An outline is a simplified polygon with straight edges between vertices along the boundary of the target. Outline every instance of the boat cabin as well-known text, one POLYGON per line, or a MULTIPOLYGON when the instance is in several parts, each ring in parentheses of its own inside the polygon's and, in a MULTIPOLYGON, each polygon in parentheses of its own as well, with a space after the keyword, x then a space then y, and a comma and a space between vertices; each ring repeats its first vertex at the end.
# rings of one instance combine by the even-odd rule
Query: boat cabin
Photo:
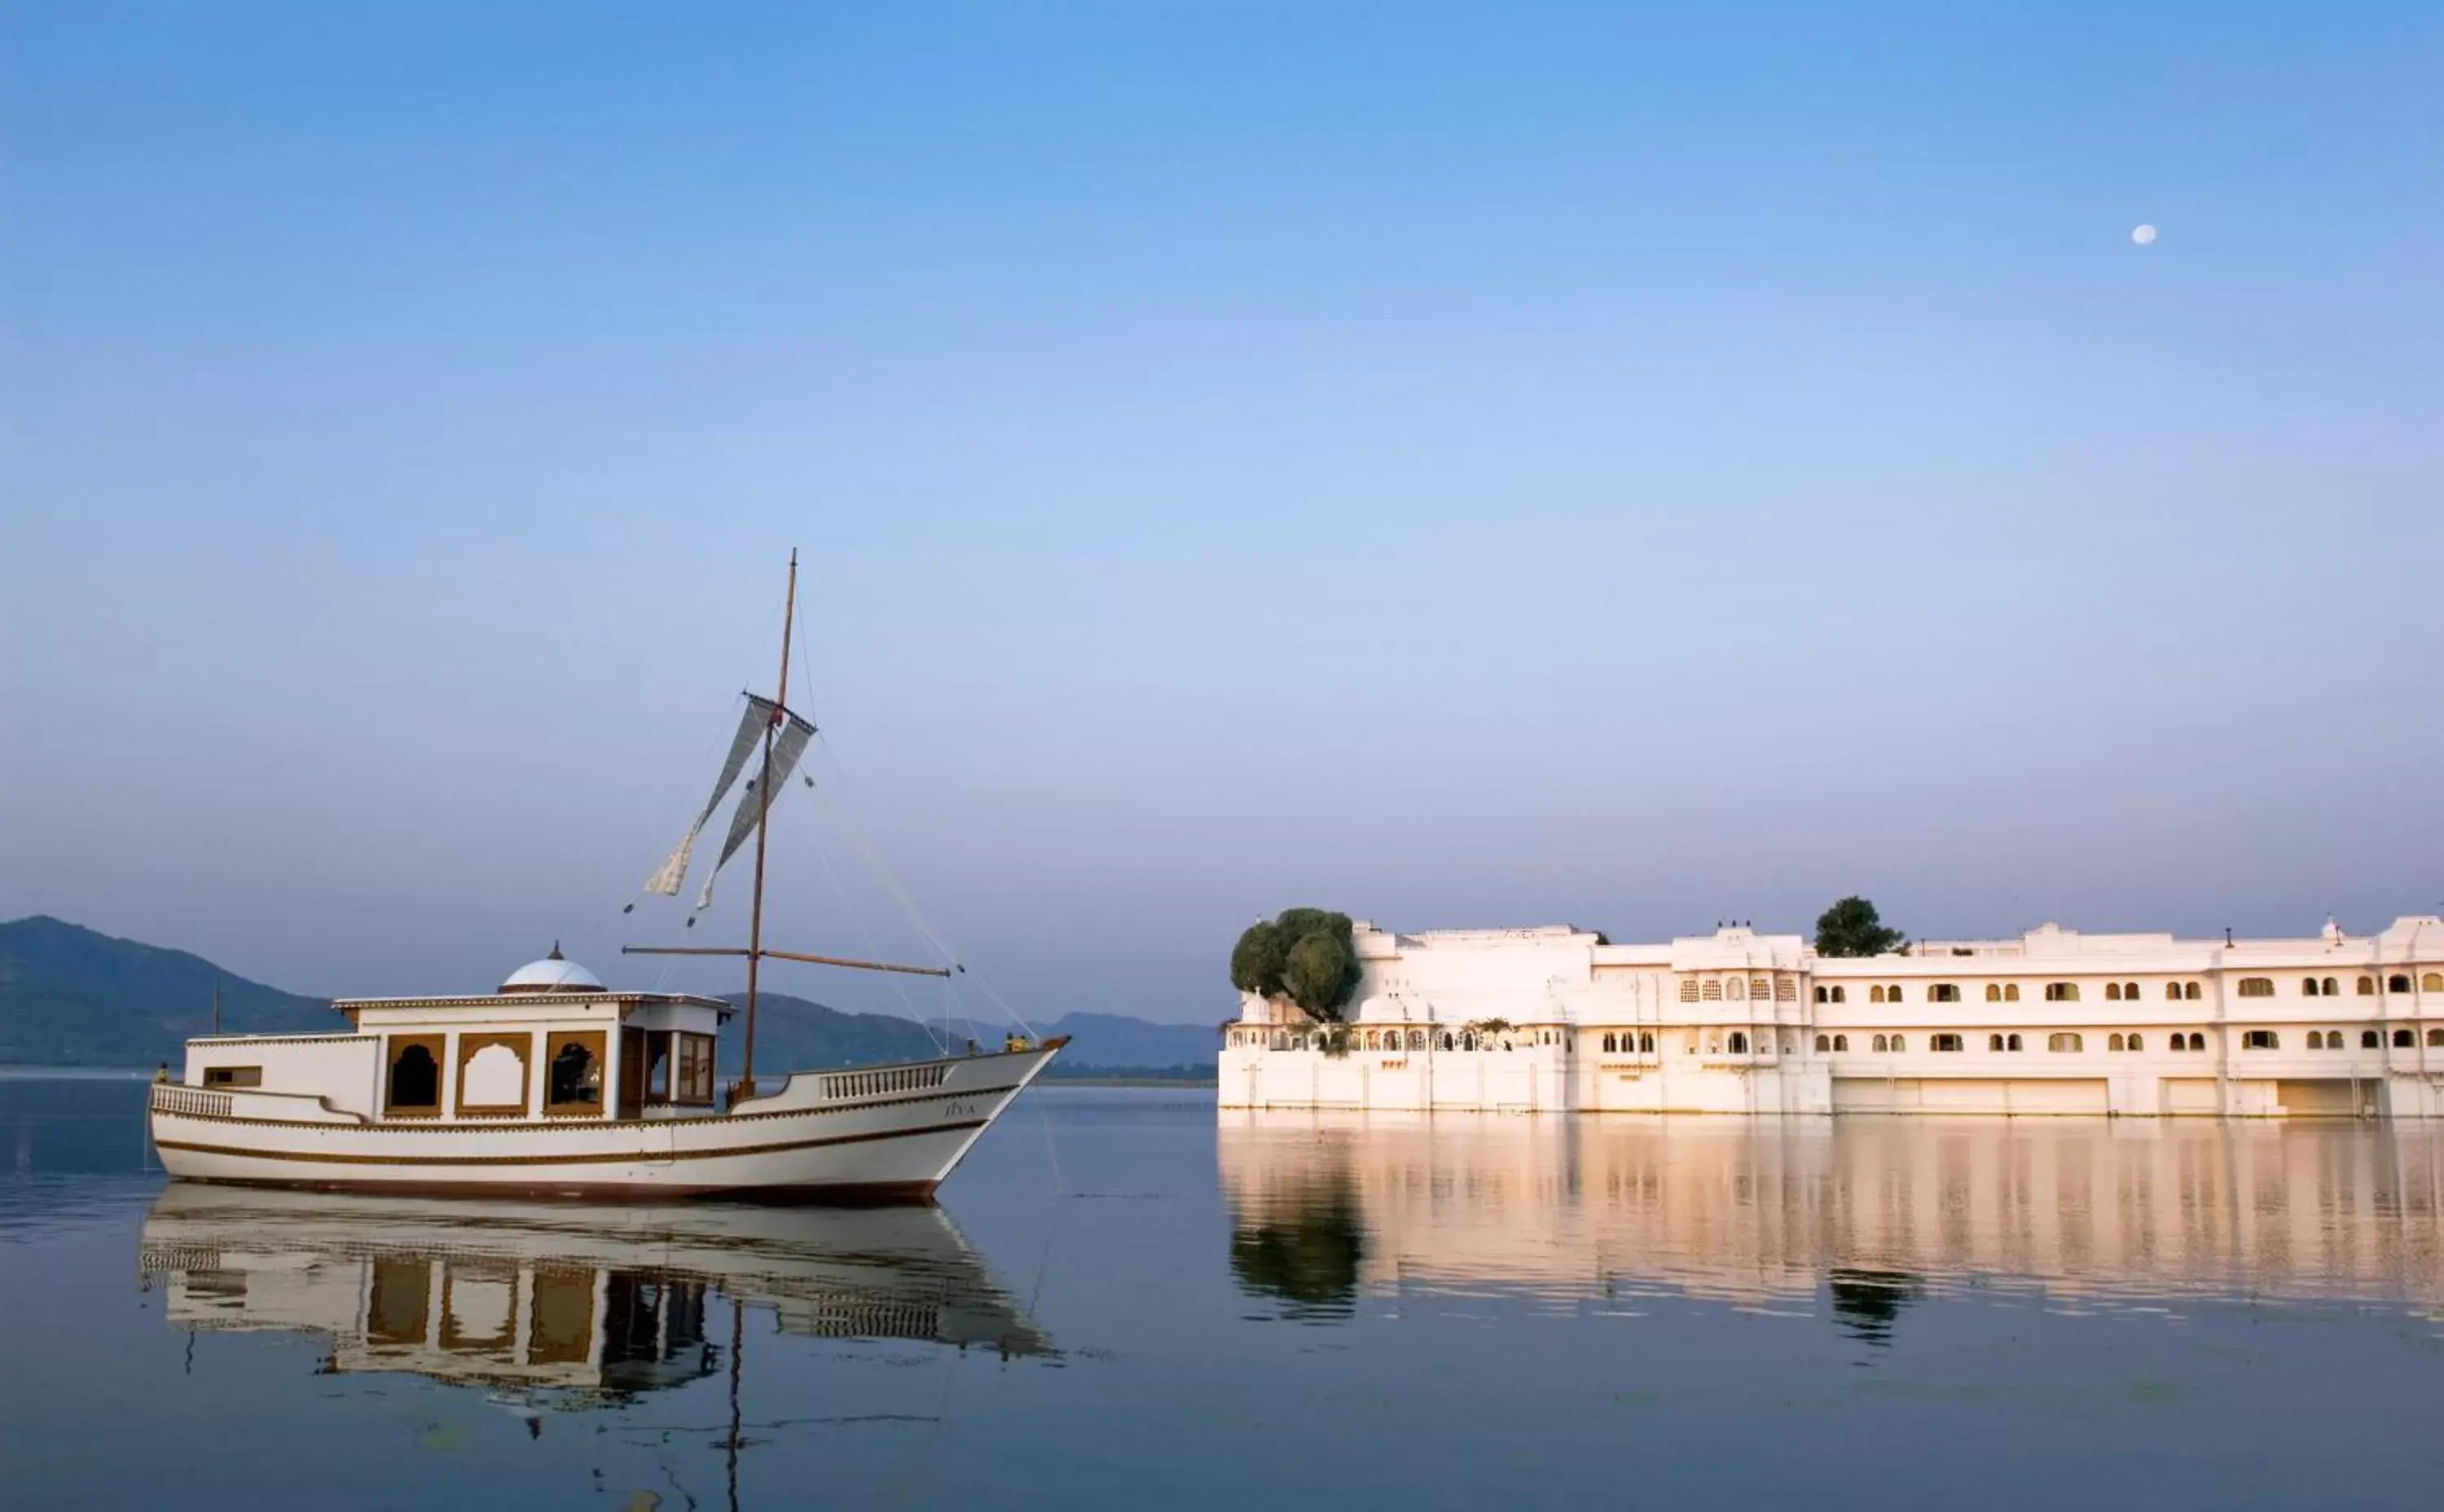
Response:
POLYGON ((707 1115, 715 1111, 715 1034, 733 1009, 721 1000, 685 994, 613 991, 554 947, 552 953, 513 972, 493 994, 456 997, 341 999, 332 1005, 351 1022, 352 1031, 328 1035, 214 1037, 189 1041, 183 1082, 194 1088, 320 1098, 335 1111, 377 1120, 505 1121, 648 1119, 707 1115))

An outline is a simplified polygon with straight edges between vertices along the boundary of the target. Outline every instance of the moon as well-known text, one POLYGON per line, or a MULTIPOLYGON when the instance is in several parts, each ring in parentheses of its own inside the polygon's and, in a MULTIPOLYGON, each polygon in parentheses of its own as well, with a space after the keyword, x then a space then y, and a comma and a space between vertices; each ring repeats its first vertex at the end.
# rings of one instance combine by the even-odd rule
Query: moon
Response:
POLYGON ((2152 245, 2157 240, 2157 232, 2156 227, 2151 224, 2142 223, 2135 228, 2130 233, 2132 242, 2142 247, 2152 245))

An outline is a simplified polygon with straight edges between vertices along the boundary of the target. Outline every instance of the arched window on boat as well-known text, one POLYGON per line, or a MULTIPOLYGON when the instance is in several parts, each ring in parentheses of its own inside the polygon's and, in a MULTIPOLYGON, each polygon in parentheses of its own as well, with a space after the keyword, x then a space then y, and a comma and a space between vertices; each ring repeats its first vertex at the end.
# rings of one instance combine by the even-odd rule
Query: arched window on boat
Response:
POLYGON ((440 1058, 445 1042, 441 1036, 398 1036, 388 1042, 389 1058, 385 1079, 384 1112, 391 1116, 438 1116, 440 1100, 440 1058))
POLYGON ((546 1067, 546 1114, 557 1116, 595 1116, 602 1113, 603 1037, 600 1032, 556 1032, 550 1036, 546 1067))

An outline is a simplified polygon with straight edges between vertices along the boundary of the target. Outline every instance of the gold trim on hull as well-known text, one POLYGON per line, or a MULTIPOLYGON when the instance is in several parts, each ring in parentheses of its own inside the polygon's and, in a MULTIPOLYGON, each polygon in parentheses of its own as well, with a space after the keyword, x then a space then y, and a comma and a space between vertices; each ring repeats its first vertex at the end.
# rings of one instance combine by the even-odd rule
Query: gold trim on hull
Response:
MULTIPOLYGON (((155 1138, 157 1149, 219 1156, 341 1165, 398 1166, 556 1166, 620 1163, 658 1165, 773 1153, 806 1149, 913 1137, 984 1128, 991 1120, 979 1118, 920 1127, 696 1151, 584 1152, 565 1154, 455 1155, 438 1154, 360 1154, 230 1147, 155 1138)), ((325 1128, 334 1126, 298 1125, 302 1128, 325 1128)), ((214 1121, 207 1117, 195 1117, 193 1121, 214 1121)))

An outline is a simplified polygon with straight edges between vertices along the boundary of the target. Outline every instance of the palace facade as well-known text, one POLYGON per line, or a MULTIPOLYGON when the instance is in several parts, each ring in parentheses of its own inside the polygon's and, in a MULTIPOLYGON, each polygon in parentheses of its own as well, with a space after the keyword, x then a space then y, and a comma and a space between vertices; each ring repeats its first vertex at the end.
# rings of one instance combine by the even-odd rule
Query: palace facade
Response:
POLYGON ((2351 935, 2334 924, 2305 939, 2183 940, 2169 934, 2087 934, 2047 924, 2014 940, 1916 943, 1903 953, 1863 958, 1821 957, 1800 937, 1732 928, 1657 945, 1620 945, 1573 927, 1397 933, 1359 922, 1353 937, 1363 972, 1345 1024, 1321 1024, 1288 1003, 1247 994, 1219 1058, 1223 1107, 1434 1111, 1824 1114, 1851 1112, 2029 1115, 2444 1116, 2444 918, 2412 915, 2373 935, 2351 935))

